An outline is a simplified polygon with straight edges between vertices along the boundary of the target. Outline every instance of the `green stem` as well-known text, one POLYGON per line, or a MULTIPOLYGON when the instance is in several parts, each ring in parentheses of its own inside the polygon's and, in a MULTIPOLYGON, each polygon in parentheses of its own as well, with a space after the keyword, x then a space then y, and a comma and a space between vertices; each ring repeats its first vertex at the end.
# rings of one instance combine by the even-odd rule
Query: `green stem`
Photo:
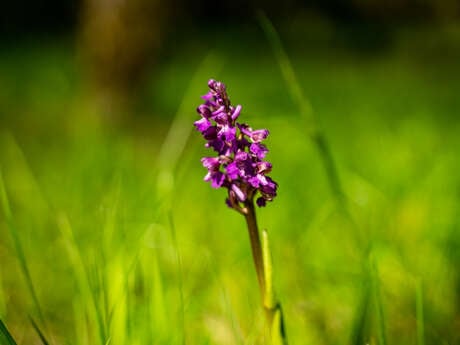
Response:
POLYGON ((246 212, 244 213, 248 229, 250 240, 253 258, 256 270, 259 286, 260 290, 262 294, 262 301, 265 297, 265 274, 264 270, 262 248, 259 233, 255 211, 253 199, 248 199, 245 203, 246 212))
POLYGON ((270 340, 272 345, 287 345, 287 340, 285 332, 283 315, 281 305, 276 299, 273 287, 273 273, 271 255, 269 247, 268 234, 264 229, 262 243, 260 237, 257 222, 253 198, 249 198, 245 203, 245 207, 242 212, 245 216, 248 228, 253 258, 257 274, 262 301, 263 306, 270 333, 270 340))

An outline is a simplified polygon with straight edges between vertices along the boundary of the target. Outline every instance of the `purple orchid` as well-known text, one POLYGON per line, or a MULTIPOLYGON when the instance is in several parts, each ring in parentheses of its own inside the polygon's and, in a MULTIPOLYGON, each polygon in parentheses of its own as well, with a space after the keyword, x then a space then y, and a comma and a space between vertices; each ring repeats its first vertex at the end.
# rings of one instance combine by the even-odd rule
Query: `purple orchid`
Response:
POLYGON ((198 107, 197 111, 202 117, 194 123, 197 130, 201 132, 207 142, 205 146, 211 148, 217 153, 217 157, 206 157, 202 159, 203 166, 209 170, 204 180, 210 181, 213 188, 225 187, 228 191, 228 197, 226 202, 230 207, 240 210, 240 203, 253 200, 259 191, 259 195, 256 202, 259 207, 265 206, 267 201, 272 201, 276 195, 277 183, 265 175, 271 171, 272 165, 268 162, 263 160, 269 150, 261 142, 267 138, 270 132, 266 129, 254 130, 246 124, 236 122, 241 112, 242 105, 232 106, 228 97, 225 85, 221 82, 210 79, 208 83, 210 91, 202 97, 205 102, 198 107))

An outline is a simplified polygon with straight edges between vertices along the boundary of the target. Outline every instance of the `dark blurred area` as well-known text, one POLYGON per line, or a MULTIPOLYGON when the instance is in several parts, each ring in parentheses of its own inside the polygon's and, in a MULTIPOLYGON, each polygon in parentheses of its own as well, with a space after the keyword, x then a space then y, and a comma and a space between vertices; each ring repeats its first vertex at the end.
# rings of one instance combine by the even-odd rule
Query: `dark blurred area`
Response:
MULTIPOLYGON (((118 121, 139 113, 134 109, 147 99, 146 92, 147 84, 155 80, 163 65, 179 55, 184 47, 193 47, 193 55, 206 54, 215 49, 231 50, 231 46, 238 46, 243 39, 253 52, 260 52, 268 49, 256 17, 257 11, 261 10, 273 21, 289 51, 294 54, 327 56, 339 49, 362 57, 368 54, 378 55, 390 49, 398 38, 405 37, 399 34, 408 28, 414 32, 421 31, 416 40, 419 45, 431 45, 430 53, 446 55, 446 49, 435 33, 425 42, 423 30, 433 28, 456 27, 460 17, 460 1, 413 0, 389 1, 377 0, 283 1, 239 0, 222 2, 205 0, 191 2, 182 0, 106 0, 26 1, 4 1, 0 7, 0 51, 8 52, 13 48, 24 47, 24 52, 17 52, 21 57, 32 45, 37 52, 47 50, 46 46, 64 44, 72 55, 74 65, 78 70, 76 74, 87 99, 96 107, 101 116, 118 121)), ((152 113, 150 108, 140 113, 152 113)))
POLYGON ((38 37, 54 37, 69 36, 75 39, 85 75, 96 95, 112 108, 118 108, 137 96, 142 88, 147 71, 154 69, 161 57, 169 56, 168 50, 178 44, 182 44, 196 33, 233 29, 244 35, 250 36, 256 26, 255 12, 262 9, 278 28, 289 27, 299 31, 297 39, 301 39, 307 27, 319 21, 324 21, 333 26, 339 41, 352 49, 372 51, 390 45, 392 36, 401 26, 416 25, 434 25, 456 21, 460 18, 460 2, 453 0, 409 0, 393 1, 375 0, 285 1, 229 1, 223 2, 204 0, 191 2, 178 0, 166 1, 152 0, 107 0, 4 1, 0 7, 0 38, 3 48, 16 45, 23 41, 33 41, 38 37))
MULTIPOLYGON (((84 13, 88 10, 110 12, 113 8, 129 11, 136 7, 146 10, 148 15, 159 14, 172 19, 167 21, 169 26, 180 27, 181 23, 188 22, 200 26, 206 26, 210 24, 236 24, 253 21, 254 9, 263 9, 269 16, 287 20, 297 15, 301 11, 311 11, 328 18, 334 22, 351 25, 372 23, 384 26, 413 23, 422 23, 458 20, 460 15, 460 6, 458 1, 452 0, 402 0, 398 1, 370 0, 333 0, 325 1, 317 0, 303 1, 297 0, 281 1, 262 1, 258 0, 248 1, 243 0, 220 2, 205 0, 191 2, 178 0, 165 2, 142 0, 127 1, 123 0, 71 0, 23 1, 4 1, 0 7, 0 32, 2 39, 9 39, 38 34, 58 34, 74 32, 84 13), (148 10, 155 3, 155 12, 148 10)), ((152 17, 150 23, 154 28, 157 18, 152 17)))
POLYGON ((3 40, 9 40, 13 41, 33 35, 42 34, 62 34, 74 31, 77 24, 79 11, 81 4, 79 0, 51 0, 27 1, 21 0, 19 1, 2 1, 0 8, 0 35, 3 40))

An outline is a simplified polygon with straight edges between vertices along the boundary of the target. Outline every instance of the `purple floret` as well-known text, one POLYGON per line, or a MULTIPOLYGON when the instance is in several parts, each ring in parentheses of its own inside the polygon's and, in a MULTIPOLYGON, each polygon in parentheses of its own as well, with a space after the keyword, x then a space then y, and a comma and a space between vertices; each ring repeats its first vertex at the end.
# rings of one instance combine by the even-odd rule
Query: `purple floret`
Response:
POLYGON ((227 203, 230 207, 253 200, 255 196, 259 194, 256 202, 259 207, 265 206, 267 201, 272 201, 276 195, 278 184, 265 174, 271 173, 272 164, 263 160, 269 150, 261 142, 267 138, 270 132, 266 129, 254 130, 246 124, 236 122, 242 110, 242 105, 232 106, 228 97, 225 85, 221 82, 210 79, 208 83, 210 90, 202 98, 205 102, 196 109, 201 118, 194 123, 197 130, 201 132, 206 142, 205 146, 211 148, 217 153, 217 157, 206 157, 202 159, 203 166, 209 171, 203 180, 210 181, 213 188, 225 187, 228 191, 227 203))

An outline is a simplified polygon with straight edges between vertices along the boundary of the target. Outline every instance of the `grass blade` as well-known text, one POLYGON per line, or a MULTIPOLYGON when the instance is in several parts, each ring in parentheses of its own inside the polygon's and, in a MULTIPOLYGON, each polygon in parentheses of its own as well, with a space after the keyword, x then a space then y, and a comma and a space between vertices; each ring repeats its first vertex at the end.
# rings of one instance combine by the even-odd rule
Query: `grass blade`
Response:
POLYGON ((289 92, 294 102, 298 105, 301 115, 311 127, 310 126, 310 131, 314 131, 316 124, 312 107, 309 101, 304 95, 301 87, 298 81, 290 60, 284 48, 279 35, 271 21, 268 18, 261 10, 257 14, 258 21, 272 47, 273 53, 281 70, 284 79, 289 92))
POLYGON ((366 277, 363 282, 360 300, 355 313, 352 329, 351 335, 350 344, 359 345, 366 344, 366 331, 368 327, 369 311, 369 307, 371 300, 371 287, 368 279, 369 272, 366 271, 366 277))
POLYGON ((25 279, 26 283, 28 289, 34 304, 37 314, 42 325, 46 328, 46 324, 43 312, 37 296, 37 295, 30 272, 27 262, 26 256, 24 251, 20 240, 19 233, 15 225, 12 213, 10 206, 8 195, 6 190, 2 172, 0 168, 0 199, 8 228, 13 241, 14 246, 21 270, 25 279))
POLYGON ((37 324, 31 316, 29 316, 30 321, 33 327, 37 333, 41 340, 44 345, 49 345, 49 343, 46 339, 43 332, 42 332, 37 324))
POLYGON ((220 70, 222 63, 213 53, 209 53, 203 60, 195 72, 187 88, 183 98, 176 113, 160 149, 157 162, 159 170, 157 185, 158 189, 166 194, 171 193, 174 186, 174 172, 182 156, 193 128, 190 122, 190 105, 195 104, 196 94, 196 90, 199 89, 203 82, 203 78, 209 78, 209 76, 205 77, 205 75, 210 70, 216 73, 220 70))
POLYGON ((293 66, 284 48, 279 35, 272 23, 262 11, 257 12, 258 21, 266 36, 272 48, 275 57, 280 68, 287 88, 294 102, 298 106, 300 114, 308 133, 316 148, 320 156, 327 175, 330 187, 332 192, 338 200, 343 206, 345 201, 342 187, 335 162, 327 140, 323 132, 320 128, 314 114, 311 104, 304 94, 296 76, 293 66))
POLYGON ((172 243, 176 253, 176 257, 178 268, 179 291, 180 303, 180 315, 182 334, 182 338, 180 342, 182 344, 186 344, 185 318, 185 305, 183 287, 183 270, 182 259, 179 248, 176 235, 176 231, 173 218, 171 210, 168 214, 168 218, 171 232, 172 243))
POLYGON ((2 320, 0 320, 0 344, 5 345, 17 345, 13 338, 6 327, 2 320))
POLYGON ((103 315, 98 303, 98 299, 92 288, 90 271, 85 262, 76 241, 72 227, 66 215, 63 213, 58 216, 57 221, 58 227, 61 233, 64 245, 67 252, 73 270, 77 285, 83 301, 87 301, 88 305, 86 311, 91 321, 97 329, 97 333, 99 337, 99 344, 105 344, 107 340, 107 333, 103 315))
POLYGON ((154 252, 152 260, 152 274, 153 278, 152 295, 153 303, 151 308, 151 312, 152 316, 155 321, 156 330, 160 332, 163 331, 167 328, 167 309, 165 305, 165 300, 163 283, 163 279, 161 273, 160 266, 158 262, 157 252, 154 252))
POLYGON ((378 344, 381 345, 386 345, 387 341, 386 340, 386 330, 384 312, 383 307, 383 303, 381 295, 380 286, 380 282, 378 274, 378 269, 376 263, 375 258, 372 254, 370 260, 370 265, 372 285, 373 294, 376 311, 377 322, 378 344))
POLYGON ((419 345, 423 345, 425 344, 425 340, 424 333, 425 333, 424 326, 424 319, 423 296, 423 289, 421 279, 418 279, 416 283, 416 310, 417 340, 417 344, 419 345))

